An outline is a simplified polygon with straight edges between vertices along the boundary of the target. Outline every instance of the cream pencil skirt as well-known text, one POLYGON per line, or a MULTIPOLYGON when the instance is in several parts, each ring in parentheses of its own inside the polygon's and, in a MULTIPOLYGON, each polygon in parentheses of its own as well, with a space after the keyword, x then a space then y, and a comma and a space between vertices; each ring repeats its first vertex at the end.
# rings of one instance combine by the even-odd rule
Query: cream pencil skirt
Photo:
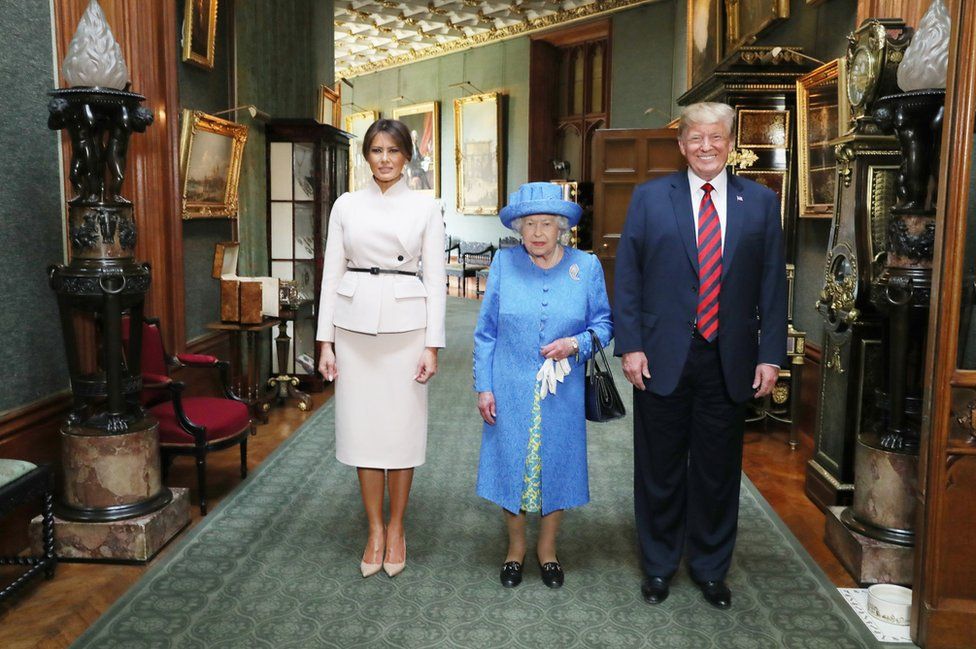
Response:
POLYGON ((425 462, 427 434, 427 386, 414 381, 418 362, 425 347, 425 329, 399 333, 361 334, 336 327, 334 346, 338 375, 335 385, 335 404, 336 458, 341 463, 362 468, 398 469, 419 466, 425 462))

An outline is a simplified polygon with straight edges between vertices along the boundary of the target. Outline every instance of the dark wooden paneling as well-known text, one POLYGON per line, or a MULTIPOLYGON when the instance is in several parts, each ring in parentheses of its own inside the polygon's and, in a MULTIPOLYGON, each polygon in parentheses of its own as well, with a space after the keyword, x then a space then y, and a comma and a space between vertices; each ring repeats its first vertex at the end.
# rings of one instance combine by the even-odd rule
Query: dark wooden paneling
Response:
POLYGON ((528 149, 528 181, 547 181, 555 177, 551 162, 554 157, 555 137, 555 123, 552 116, 557 112, 558 52, 556 47, 544 41, 534 39, 530 44, 529 79, 529 114, 528 137, 531 144, 528 149))
POLYGON ((930 4, 930 0, 858 0, 857 15, 857 25, 867 18, 900 18, 910 26, 917 27, 920 19, 930 4))
POLYGON ((677 146, 677 129, 602 129, 595 132, 593 166, 595 188, 593 238, 594 251, 602 263, 611 299, 612 295, 616 249, 626 218, 627 210, 634 187, 646 181, 685 168, 686 163, 677 146))
POLYGON ((976 372, 956 369, 963 293, 966 289, 967 243, 976 233, 966 231, 972 220, 969 204, 976 98, 976 16, 969 0, 949 0, 951 26, 947 94, 942 146, 936 237, 936 253, 932 302, 932 331, 926 353, 925 385, 927 385, 918 478, 920 523, 916 535, 912 636, 916 643, 929 649, 976 647, 976 565, 972 553, 972 532, 976 527, 976 452, 969 431, 956 420, 962 413, 953 408, 954 389, 966 393, 963 402, 970 400, 976 384, 976 372))
MULTIPOLYGON (((145 2, 141 0, 102 0, 101 4, 116 39, 120 45, 130 73, 133 91, 146 96, 145 106, 153 111, 156 122, 143 134, 134 134, 129 148, 127 178, 122 192, 133 202, 139 233, 135 257, 153 265, 152 286, 147 297, 146 312, 156 314, 161 318, 168 348, 181 351, 185 344, 182 229, 179 205, 178 120, 178 92, 177 67, 179 59, 176 8, 173 2, 145 2)), ((55 24, 58 61, 62 61, 77 25, 88 4, 88 0, 55 0, 55 24)), ((70 158, 70 147, 66 137, 62 136, 66 162, 70 158)))

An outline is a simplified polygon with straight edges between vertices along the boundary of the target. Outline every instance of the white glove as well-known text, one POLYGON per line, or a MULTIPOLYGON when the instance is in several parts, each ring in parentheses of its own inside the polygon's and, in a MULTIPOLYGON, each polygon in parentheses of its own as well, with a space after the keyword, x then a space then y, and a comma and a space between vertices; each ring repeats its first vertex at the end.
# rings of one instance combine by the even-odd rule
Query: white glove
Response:
POLYGON ((539 382, 539 389, 540 399, 544 400, 547 395, 556 393, 556 384, 563 382, 565 377, 570 373, 571 367, 566 359, 557 361, 547 358, 543 363, 536 376, 536 380, 539 382))

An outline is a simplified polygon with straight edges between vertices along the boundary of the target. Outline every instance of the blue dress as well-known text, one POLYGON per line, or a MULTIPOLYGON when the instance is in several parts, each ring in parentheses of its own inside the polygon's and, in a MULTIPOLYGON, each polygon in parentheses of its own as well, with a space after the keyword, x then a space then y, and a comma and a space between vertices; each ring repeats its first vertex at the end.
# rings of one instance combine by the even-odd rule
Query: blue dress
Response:
POLYGON ((596 256, 566 247, 561 261, 548 271, 537 267, 522 246, 500 250, 494 257, 475 333, 474 352, 474 389, 478 392, 490 391, 494 394, 497 412, 495 425, 484 424, 476 493, 515 514, 522 508, 522 496, 526 480, 530 430, 533 426, 537 373, 544 360, 539 348, 561 337, 576 336, 580 351, 578 360, 570 355, 571 373, 557 387, 557 391, 538 403, 537 414, 541 414, 541 443, 538 449, 541 514, 582 505, 589 501, 587 468, 584 399, 585 362, 593 349, 587 329, 592 329, 605 347, 614 336, 603 271, 596 256))

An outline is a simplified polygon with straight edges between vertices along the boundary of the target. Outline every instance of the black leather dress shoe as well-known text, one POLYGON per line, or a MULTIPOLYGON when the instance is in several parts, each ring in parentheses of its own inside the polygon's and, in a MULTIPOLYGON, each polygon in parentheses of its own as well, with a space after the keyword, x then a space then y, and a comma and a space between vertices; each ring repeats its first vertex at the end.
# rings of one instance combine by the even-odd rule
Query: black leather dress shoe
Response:
POLYGON ((704 598, 708 603, 717 608, 722 609, 728 609, 731 605, 731 591, 724 581, 704 581, 698 583, 704 598))
POLYGON ((513 588, 519 585, 522 580, 522 572, 523 568, 522 563, 515 561, 510 561, 503 564, 500 573, 500 580, 502 585, 507 588, 513 588))
POLYGON ((641 586, 641 592, 645 601, 650 604, 658 604, 663 602, 669 596, 669 580, 663 577, 653 576, 645 579, 641 586))
POLYGON ((564 582, 564 573, 561 565, 557 562, 549 562, 540 565, 542 580, 545 585, 550 588, 558 588, 562 586, 564 582))

